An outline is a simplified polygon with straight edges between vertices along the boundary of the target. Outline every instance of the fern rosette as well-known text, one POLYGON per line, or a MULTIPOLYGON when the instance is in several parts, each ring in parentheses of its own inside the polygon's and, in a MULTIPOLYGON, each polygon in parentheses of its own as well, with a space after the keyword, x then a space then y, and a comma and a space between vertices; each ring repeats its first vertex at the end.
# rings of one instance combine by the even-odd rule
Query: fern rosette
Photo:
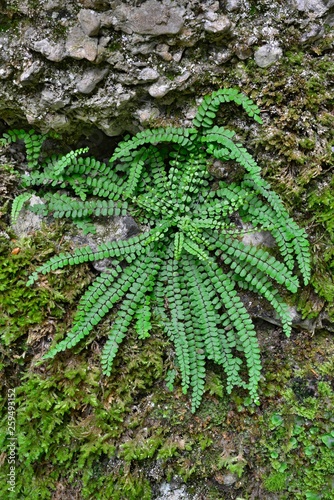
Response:
POLYGON ((306 284, 310 278, 309 247, 305 231, 297 226, 284 207, 280 199, 261 176, 260 167, 242 145, 233 141, 234 132, 213 124, 220 104, 232 101, 242 106, 248 115, 261 124, 259 109, 250 99, 233 89, 221 89, 205 97, 190 129, 170 127, 143 131, 119 143, 108 165, 89 157, 82 158, 83 150, 60 158, 54 157, 37 168, 34 162, 32 173, 24 184, 49 190, 41 207, 33 209, 59 217, 70 217, 79 225, 90 223, 93 216, 133 214, 148 230, 127 240, 106 242, 94 250, 89 247, 78 248, 72 253, 62 253, 53 257, 37 269, 30 278, 29 285, 38 279, 38 273, 45 274, 69 265, 109 258, 115 262, 114 267, 98 276, 81 298, 72 328, 65 338, 46 353, 44 359, 53 358, 56 354, 76 345, 95 328, 105 315, 117 305, 117 314, 102 353, 102 373, 109 375, 119 346, 132 324, 140 339, 150 336, 152 313, 156 317, 175 347, 175 355, 184 394, 191 389, 193 412, 200 406, 205 386, 205 364, 207 359, 222 366, 226 375, 226 389, 229 394, 235 386, 247 389, 252 399, 257 402, 261 368, 260 351, 253 322, 240 297, 240 290, 246 289, 257 293, 269 301, 279 317, 286 335, 292 330, 289 309, 275 287, 275 283, 295 294, 299 285, 296 267, 306 284), (280 253, 279 259, 265 249, 245 244, 242 240, 243 230, 233 223, 236 215, 245 223, 252 226, 254 231, 271 231, 280 253), (240 183, 216 182, 207 169, 214 159, 233 160, 244 168, 245 174, 240 183), (57 191, 61 188, 73 193, 77 198, 57 191))

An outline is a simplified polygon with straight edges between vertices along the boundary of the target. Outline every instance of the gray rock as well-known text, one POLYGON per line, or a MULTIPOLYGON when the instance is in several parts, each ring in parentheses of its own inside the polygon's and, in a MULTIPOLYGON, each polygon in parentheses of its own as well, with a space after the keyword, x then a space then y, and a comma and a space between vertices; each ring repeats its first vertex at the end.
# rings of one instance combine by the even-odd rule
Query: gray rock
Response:
POLYGON ((141 124, 145 125, 149 125, 151 121, 159 117, 160 116, 160 112, 158 108, 153 106, 149 104, 148 104, 142 108, 140 108, 136 111, 135 115, 138 119, 141 124))
POLYGON ((210 35, 212 39, 218 40, 230 32, 231 28, 231 23, 227 16, 219 16, 216 20, 212 21, 209 20, 205 21, 204 26, 204 30, 210 35))
MULTIPOLYGON (((242 242, 247 245, 257 246, 262 245, 270 248, 274 248, 276 246, 276 242, 270 232, 266 231, 260 231, 256 232, 252 231, 252 232, 247 233, 242 236, 242 242)), ((247 226, 246 226, 242 229, 247 230, 247 226)))
POLYGON ((159 78, 159 74, 155 69, 147 67, 140 71, 138 78, 138 79, 143 81, 146 82, 151 82, 156 80, 159 78))
POLYGON ((159 492, 155 499, 156 500, 189 500, 193 499, 194 500, 198 498, 196 494, 191 496, 187 493, 186 486, 182 484, 178 481, 174 479, 169 483, 162 483, 160 486, 159 492))
MULTIPOLYGON (((12 228, 16 235, 20 238, 25 237, 32 233, 41 229, 42 227, 42 223, 47 220, 45 217, 36 214, 32 212, 27 209, 23 208, 19 214, 17 220, 15 224, 13 224, 12 228)), ((32 206, 38 204, 42 204, 43 200, 38 196, 32 195, 29 201, 29 205, 32 206)))
POLYGON ((107 73, 108 73, 108 69, 102 69, 92 68, 85 71, 81 79, 77 82, 76 87, 79 92, 85 94, 90 94, 95 88, 98 83, 103 80, 107 73))
POLYGON ((231 486, 236 482, 238 478, 236 474, 228 473, 222 477, 222 482, 227 486, 231 486))
POLYGON ((324 23, 324 24, 329 26, 332 27, 334 26, 334 12, 332 13, 331 13, 325 18, 324 23))
POLYGON ((151 96, 156 98, 160 98, 165 96, 172 88, 172 82, 164 78, 160 78, 157 83, 152 84, 149 88, 148 91, 151 96))
POLYGON ((101 23, 99 18, 97 14, 93 10, 87 9, 81 9, 79 12, 78 17, 82 31, 89 37, 97 35, 99 31, 101 23))
POLYGON ((232 12, 237 11, 241 8, 241 0, 226 0, 226 4, 225 7, 228 12, 232 12))
POLYGON ((39 61, 34 61, 34 62, 26 67, 19 77, 19 80, 22 85, 28 84, 34 81, 35 78, 41 70, 43 66, 41 62, 39 61))
POLYGON ((303 34, 300 39, 300 42, 304 44, 306 43, 310 43, 319 39, 323 36, 325 31, 323 27, 323 26, 315 24, 311 26, 310 27, 309 31, 303 34))
POLYGON ((317 16, 321 16, 327 12, 333 5, 334 7, 334 0, 293 0, 295 8, 296 8, 300 11, 307 12, 311 11, 312 12, 317 16))
POLYGON ((70 101, 69 97, 65 97, 62 93, 55 90, 53 90, 49 88, 45 88, 41 93, 41 100, 40 102, 41 106, 46 107, 46 108, 56 110, 61 109, 67 105, 68 105, 70 101))
POLYGON ((4 80, 8 78, 12 75, 14 69, 9 66, 1 66, 0 69, 0 80, 4 80))
POLYGON ((281 48, 276 45, 272 44, 266 44, 261 47, 255 52, 254 57, 256 63, 260 68, 265 68, 271 65, 277 61, 281 58, 283 53, 281 48))
POLYGON ((293 26, 295 43, 301 45, 331 36, 321 26, 332 23, 333 0, 289 0, 285 2, 261 0, 259 9, 250 17, 250 1, 232 0, 219 1, 145 0, 132 1, 110 0, 44 0, 40 2, 25 1, 16 2, 21 13, 11 22, 10 15, 4 8, 5 28, 0 34, 0 76, 2 89, 0 95, 0 115, 8 123, 18 127, 27 122, 33 127, 42 128, 46 132, 52 128, 68 132, 73 139, 95 127, 109 135, 121 134, 126 131, 136 132, 141 122, 145 124, 150 111, 137 114, 138 109, 148 108, 157 110, 162 120, 167 118, 167 106, 176 100, 180 118, 185 105, 181 95, 187 95, 187 100, 193 100, 206 82, 229 82, 229 69, 223 65, 236 56, 231 62, 235 83, 241 87, 247 82, 247 75, 243 64, 237 62, 252 57, 254 44, 269 44, 257 50, 256 61, 265 68, 282 55, 279 47, 288 47, 293 26), (29 66, 39 59, 41 70, 37 65, 29 66), (104 80, 98 80, 106 69, 104 80))
POLYGON ((52 61, 57 62, 61 61, 65 58, 66 54, 65 45, 63 41, 56 43, 47 39, 43 39, 32 43, 32 49, 40 53, 49 60, 52 61))
POLYGON ((98 41, 87 36, 79 26, 74 26, 70 31, 67 38, 65 46, 67 55, 75 59, 86 59, 89 61, 93 61, 96 59, 98 51, 98 41))
MULTIPOLYGON (((95 223, 96 233, 94 234, 83 235, 81 231, 75 236, 70 238, 75 246, 89 246, 94 250, 101 244, 107 242, 127 239, 134 235, 138 234, 139 230, 138 226, 132 217, 128 216, 121 217, 116 217, 105 219, 99 223, 95 223)), ((112 259, 107 258, 92 263, 93 267, 100 272, 104 272, 112 266, 112 259)))
POLYGON ((180 32, 184 24, 183 16, 185 9, 169 2, 159 2, 155 0, 148 0, 136 8, 124 5, 120 5, 114 10, 115 22, 115 27, 129 34, 134 33, 159 36, 168 34, 169 35, 176 34, 180 32))

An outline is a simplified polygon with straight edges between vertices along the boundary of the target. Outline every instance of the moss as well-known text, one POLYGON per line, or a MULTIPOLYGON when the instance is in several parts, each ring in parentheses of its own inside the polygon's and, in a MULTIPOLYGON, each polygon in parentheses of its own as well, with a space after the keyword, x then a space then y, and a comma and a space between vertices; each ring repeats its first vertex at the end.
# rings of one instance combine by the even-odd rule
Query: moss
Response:
POLYGON ((274 472, 267 477, 264 482, 265 489, 270 492, 279 492, 284 490, 285 489, 286 481, 286 474, 284 473, 274 472))

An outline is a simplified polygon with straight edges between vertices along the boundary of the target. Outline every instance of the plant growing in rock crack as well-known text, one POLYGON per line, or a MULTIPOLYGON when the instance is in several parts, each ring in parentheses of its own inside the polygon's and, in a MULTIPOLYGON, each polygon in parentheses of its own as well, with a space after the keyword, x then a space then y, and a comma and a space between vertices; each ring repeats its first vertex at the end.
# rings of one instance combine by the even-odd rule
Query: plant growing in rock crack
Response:
MULTIPOLYGON (((79 225, 91 224, 90 216, 132 214, 146 227, 146 231, 127 240, 106 242, 94 250, 89 247, 78 248, 72 253, 62 253, 51 258, 31 275, 27 285, 32 285, 38 278, 39 273, 45 274, 70 265, 107 258, 113 259, 113 267, 99 275, 81 298, 72 328, 66 337, 45 354, 44 359, 51 359, 58 353, 78 344, 117 303, 118 309, 109 336, 104 346, 101 361, 104 375, 109 375, 119 346, 133 321, 139 339, 150 336, 152 311, 159 320, 169 339, 173 342, 184 394, 191 388, 192 412, 198 408, 204 391, 206 358, 222 366, 226 374, 227 393, 235 386, 248 389, 251 398, 257 402, 261 367, 259 347, 253 323, 239 295, 239 289, 256 292, 268 300, 280 318, 286 335, 290 335, 291 321, 289 310, 275 287, 275 282, 295 294, 300 284, 294 271, 297 264, 305 284, 310 280, 309 245, 305 233, 287 213, 280 198, 261 177, 259 166, 242 145, 233 141, 234 132, 213 123, 221 103, 232 101, 242 106, 248 115, 260 123, 259 110, 251 100, 234 89, 221 89, 204 98, 193 121, 193 128, 161 128, 143 131, 120 142, 107 165, 83 155, 88 149, 81 149, 62 156, 54 156, 40 164, 38 160, 44 137, 31 132, 11 131, 2 142, 24 139, 31 172, 23 178, 23 187, 40 186, 45 202, 32 208, 43 214, 52 213, 54 217, 69 217, 79 225), (243 230, 232 222, 236 213, 243 222, 251 225, 254 231, 269 230, 277 242, 280 260, 265 250, 242 242, 243 230), (207 167, 215 158, 224 161, 233 160, 241 165, 245 172, 241 182, 220 182, 214 186, 207 167), (60 194, 60 188, 77 195, 60 194), (241 369, 244 363, 248 371, 241 369)), ((27 199, 25 193, 13 203, 13 217, 27 199)))

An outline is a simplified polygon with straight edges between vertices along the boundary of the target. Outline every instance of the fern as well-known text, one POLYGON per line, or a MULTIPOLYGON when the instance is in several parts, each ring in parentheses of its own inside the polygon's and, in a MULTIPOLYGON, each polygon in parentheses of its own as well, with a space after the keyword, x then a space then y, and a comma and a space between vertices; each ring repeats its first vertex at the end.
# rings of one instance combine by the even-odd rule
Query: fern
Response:
POLYGON ((32 197, 32 193, 25 192, 17 196, 16 197, 13 202, 11 210, 11 223, 14 224, 17 222, 20 213, 25 203, 32 197))
MULTIPOLYGON (((97 277, 80 300, 72 328, 64 339, 50 349, 43 359, 50 359, 62 351, 76 346, 90 335, 100 321, 112 310, 117 312, 103 350, 101 363, 103 374, 109 375, 120 344, 133 324, 139 339, 150 337, 153 314, 175 347, 175 360, 184 394, 191 390, 192 411, 196 411, 203 398, 207 359, 221 365, 226 375, 226 389, 229 394, 236 387, 248 390, 253 401, 257 402, 261 368, 260 351, 253 322, 240 297, 240 290, 246 289, 258 294, 269 302, 281 320, 284 333, 289 337, 292 323, 289 310, 275 285, 296 294, 301 276, 306 285, 310 277, 310 256, 306 232, 298 226, 288 213, 279 197, 262 177, 260 167, 243 146, 234 141, 234 132, 214 123, 221 104, 231 102, 241 106, 250 117, 261 124, 260 110, 250 99, 235 89, 221 89, 204 98, 189 129, 170 127, 143 131, 120 142, 108 163, 103 163, 89 156, 86 148, 38 161, 37 156, 42 144, 42 136, 22 131, 9 132, 3 139, 4 144, 23 139, 27 147, 29 172, 22 180, 22 187, 34 187, 43 198, 43 204, 32 207, 32 211, 60 218, 67 217, 77 224, 92 229, 94 217, 131 214, 146 228, 144 232, 127 240, 106 242, 94 249, 87 247, 53 256, 30 276, 27 285, 32 285, 40 276, 72 265, 108 258, 113 259, 114 267, 97 277), (235 161, 244 168, 244 175, 239 183, 215 182, 208 169, 215 158, 225 161, 235 161), (269 230, 278 244, 275 256, 268 250, 243 243, 241 237, 247 231, 269 230), (234 222, 238 218, 246 225, 247 229, 234 222)), ((13 201, 14 218, 29 195, 25 193, 13 201)))

